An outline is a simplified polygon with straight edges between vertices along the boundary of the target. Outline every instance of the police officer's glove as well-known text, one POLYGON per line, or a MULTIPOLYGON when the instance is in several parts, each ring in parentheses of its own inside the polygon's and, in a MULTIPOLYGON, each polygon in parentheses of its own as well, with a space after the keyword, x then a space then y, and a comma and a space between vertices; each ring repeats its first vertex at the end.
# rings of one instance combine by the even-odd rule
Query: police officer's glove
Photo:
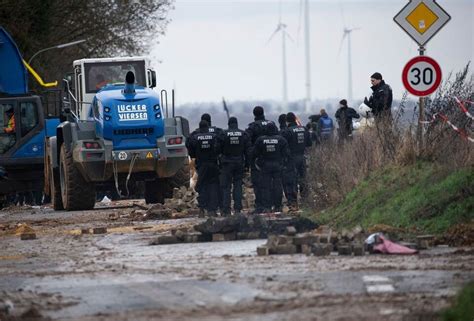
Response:
POLYGON ((368 107, 372 109, 372 107, 368 99, 367 98, 366 96, 364 99, 364 104, 368 106, 368 107))

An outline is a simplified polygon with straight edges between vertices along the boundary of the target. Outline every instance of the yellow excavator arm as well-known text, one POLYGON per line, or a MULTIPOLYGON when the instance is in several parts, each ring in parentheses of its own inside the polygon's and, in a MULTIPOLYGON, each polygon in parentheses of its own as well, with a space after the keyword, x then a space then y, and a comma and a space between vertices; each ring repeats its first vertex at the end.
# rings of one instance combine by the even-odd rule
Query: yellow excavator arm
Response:
POLYGON ((23 63, 27 69, 41 86, 49 88, 49 87, 53 87, 57 86, 58 82, 57 81, 46 83, 45 83, 35 70, 23 59, 23 63))

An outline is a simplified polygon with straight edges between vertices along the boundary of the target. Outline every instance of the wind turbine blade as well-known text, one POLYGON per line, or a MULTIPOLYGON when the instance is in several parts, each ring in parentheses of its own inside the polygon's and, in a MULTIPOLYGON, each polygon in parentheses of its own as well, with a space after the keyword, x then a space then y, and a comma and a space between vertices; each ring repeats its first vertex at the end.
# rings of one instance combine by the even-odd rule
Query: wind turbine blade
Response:
POLYGON ((294 44, 295 42, 295 41, 293 37, 285 30, 285 32, 284 30, 285 34, 289 40, 290 39, 294 44))
POLYGON ((276 29, 269 38, 267 42, 266 41, 266 45, 268 45, 276 34, 280 31, 280 25, 278 25, 278 27, 276 29))
POLYGON ((345 31, 341 40, 339 49, 338 54, 338 56, 340 56, 343 44, 344 41, 347 35, 347 34, 345 31))
POLYGON ((346 23, 344 13, 343 7, 341 1, 339 0, 339 5, 340 13, 344 28, 346 28, 346 23))

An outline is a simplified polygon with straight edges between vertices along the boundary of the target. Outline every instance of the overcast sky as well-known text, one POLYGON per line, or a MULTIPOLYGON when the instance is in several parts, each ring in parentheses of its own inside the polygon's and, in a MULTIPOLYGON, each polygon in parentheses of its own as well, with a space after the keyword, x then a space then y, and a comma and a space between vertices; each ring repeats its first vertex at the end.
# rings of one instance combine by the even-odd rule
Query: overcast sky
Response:
MULTIPOLYGON (((220 101, 223 96, 228 100, 265 99, 282 100, 281 37, 276 37, 267 45, 268 39, 275 29, 279 20, 280 0, 176 0, 175 9, 170 14, 171 21, 166 34, 152 50, 151 55, 157 73, 160 88, 176 88, 178 103, 220 101)), ((401 97, 404 90, 401 80, 401 72, 404 65, 409 59, 418 54, 416 44, 393 22, 393 17, 409 1, 405 0, 310 0, 312 99, 347 98, 347 42, 338 56, 344 26, 362 28, 352 33, 353 75, 354 99, 360 99, 370 93, 369 76, 378 70, 393 88, 395 97, 401 97)), ((461 69, 466 63, 474 58, 474 0, 438 0, 439 4, 451 15, 452 19, 427 45, 427 54, 440 62, 444 74, 461 69)), ((289 100, 303 99, 305 94, 305 80, 303 20, 300 14, 300 0, 281 1, 282 19, 295 42, 287 41, 288 89, 289 100)))

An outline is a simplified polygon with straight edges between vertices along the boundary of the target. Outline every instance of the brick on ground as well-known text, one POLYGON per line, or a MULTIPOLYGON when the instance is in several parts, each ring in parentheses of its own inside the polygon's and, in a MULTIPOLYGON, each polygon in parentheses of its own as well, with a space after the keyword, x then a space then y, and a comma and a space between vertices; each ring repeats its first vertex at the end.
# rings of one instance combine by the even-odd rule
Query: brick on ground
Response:
POLYGON ((20 235, 20 239, 23 240, 32 240, 36 239, 36 234, 31 232, 27 233, 23 233, 20 235))
POLYGON ((232 241, 236 239, 236 233, 232 232, 233 233, 214 233, 212 236, 212 240, 213 242, 220 241, 232 241))
POLYGON ((361 256, 365 255, 365 252, 364 245, 360 243, 355 243, 357 244, 353 244, 352 248, 354 256, 361 256))
POLYGON ((266 246, 259 246, 261 247, 257 247, 257 255, 260 256, 268 256, 270 253, 270 249, 266 246))
POLYGON ((310 245, 314 243, 318 243, 320 238, 320 236, 315 234, 305 233, 303 234, 298 234, 294 237, 293 242, 296 245, 304 245, 302 244, 310 245))
POLYGON ((352 253, 352 246, 348 244, 342 244, 338 245, 338 254, 341 255, 351 255, 352 253))
POLYGON ((93 233, 94 234, 103 234, 107 233, 107 228, 105 227, 95 227, 95 229, 94 227, 92 231, 93 233))
POLYGON ((291 254, 295 254, 297 253, 297 249, 296 245, 292 244, 280 244, 282 245, 278 245, 273 249, 274 253, 275 254, 280 255, 291 254))
POLYGON ((333 248, 332 244, 326 244, 328 243, 323 244, 317 243, 315 244, 313 244, 311 248, 311 252, 316 256, 325 256, 330 255, 331 252, 333 248))
POLYGON ((150 241, 150 245, 156 245, 173 244, 180 243, 180 242, 176 236, 170 235, 162 235, 164 236, 160 236, 151 242, 150 241))
POLYGON ((296 228, 293 226, 287 226, 286 229, 286 235, 291 236, 295 236, 297 232, 296 228))

